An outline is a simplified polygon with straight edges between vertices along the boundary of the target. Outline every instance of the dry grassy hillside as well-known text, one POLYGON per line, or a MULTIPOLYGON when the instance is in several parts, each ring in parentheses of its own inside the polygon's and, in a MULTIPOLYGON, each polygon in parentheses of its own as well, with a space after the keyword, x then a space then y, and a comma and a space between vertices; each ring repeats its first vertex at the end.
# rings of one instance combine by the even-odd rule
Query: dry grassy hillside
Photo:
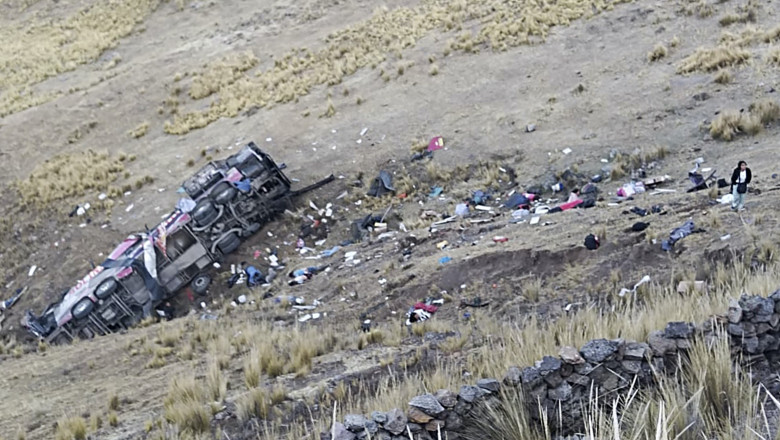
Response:
MULTIPOLYGON (((239 438, 318 438, 334 414, 403 408, 412 395, 501 375, 511 365, 529 365, 547 353, 597 337, 641 338, 671 319, 698 320, 726 309, 730 298, 742 293, 767 294, 778 288, 778 144, 780 129, 780 5, 770 0, 554 1, 528 0, 390 1, 381 4, 362 0, 236 1, 0 0, 0 202, 6 214, 0 221, 0 300, 26 285, 29 290, 1 319, 0 438, 38 439, 239 438), (333 172, 337 181, 298 200, 294 209, 260 231, 217 271, 207 302, 217 321, 199 320, 200 313, 61 348, 39 344, 18 325, 26 309, 42 310, 128 234, 155 224, 177 200, 180 182, 209 160, 225 157, 250 139, 287 166, 286 173, 301 187, 333 172), (360 264, 345 262, 344 251, 324 260, 332 269, 292 288, 282 279, 267 288, 226 287, 228 263, 248 261, 267 269, 266 249, 276 248, 291 269, 311 263, 295 250, 295 237, 311 203, 334 208, 325 250, 350 237, 349 223, 368 214, 386 214, 393 236, 350 246, 360 264), (544 215, 539 225, 509 223, 510 213, 497 207, 484 223, 464 220, 430 230, 438 215, 449 213, 473 191, 490 189, 502 200, 511 191, 544 185, 548 199, 550 183, 581 186, 597 173, 603 176, 596 208, 544 215), (747 160, 754 177, 745 212, 735 213, 716 201, 727 189, 688 193, 687 173, 697 159, 726 179, 738 160, 747 160), (671 175, 664 194, 644 193, 622 204, 610 204, 614 192, 641 167, 649 176, 671 175), (444 296, 445 304, 432 320, 408 330, 402 324, 407 307, 428 295, 444 296), (368 185, 381 168, 391 172, 400 197, 365 197, 368 185), (670 254, 660 250, 660 241, 689 218, 706 231, 684 238, 670 254), (275 298, 289 294, 319 301, 320 320, 298 321, 306 314, 275 298), (447 146, 428 160, 409 160, 439 134, 447 146), (709 292, 677 292, 678 281, 707 280, 709 292), (458 309, 459 300, 479 297, 492 303, 483 309, 458 309), (629 210, 662 204, 665 214, 639 218, 629 210), (592 253, 581 245, 588 232, 601 236, 602 248, 592 253), (653 279, 633 296, 617 296, 645 275, 653 279), (91 203, 87 216, 68 217, 75 204, 91 203), (627 231, 640 219, 651 224, 641 234, 627 231), (233 308, 230 303, 243 292, 252 303, 233 308), (361 334, 359 324, 370 316, 375 330, 361 334), (440 196, 428 196, 434 186, 443 188, 440 196)), ((609 415, 593 410, 599 436, 673 438, 677 435, 744 437, 749 428, 767 438, 777 424, 744 422, 763 412, 767 421, 778 417, 729 371, 724 352, 700 352, 692 372, 725 378, 725 382, 670 384, 662 394, 643 396, 616 429, 609 415), (742 403, 726 418, 703 399, 692 408, 690 391, 698 386, 742 403), (684 417, 660 427, 647 421, 658 415, 660 399, 667 413, 704 414, 694 430, 686 433, 684 417)), ((518 412, 514 426, 497 426, 494 438, 524 438, 527 419, 518 412)), ((183 314, 201 307, 182 294, 175 304, 183 314)))

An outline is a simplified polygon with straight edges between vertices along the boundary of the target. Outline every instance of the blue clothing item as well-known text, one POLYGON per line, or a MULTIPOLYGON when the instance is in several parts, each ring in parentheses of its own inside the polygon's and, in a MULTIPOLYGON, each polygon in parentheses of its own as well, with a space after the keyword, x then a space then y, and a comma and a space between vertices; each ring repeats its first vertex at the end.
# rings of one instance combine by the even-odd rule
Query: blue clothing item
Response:
POLYGON ((249 179, 244 179, 239 181, 233 182, 234 186, 242 192, 249 192, 251 188, 251 183, 249 179))
POLYGON ((261 283, 265 282, 265 278, 263 274, 259 270, 253 266, 249 266, 244 270, 248 277, 248 286, 254 286, 261 283))

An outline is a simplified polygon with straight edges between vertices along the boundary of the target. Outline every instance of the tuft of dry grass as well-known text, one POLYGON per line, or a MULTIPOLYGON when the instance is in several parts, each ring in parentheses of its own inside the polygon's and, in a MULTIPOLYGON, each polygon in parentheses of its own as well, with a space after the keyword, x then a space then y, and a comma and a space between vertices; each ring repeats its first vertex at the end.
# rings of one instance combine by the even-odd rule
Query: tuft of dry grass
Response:
POLYGON ((63 417, 57 421, 55 433, 56 440, 85 440, 87 436, 87 425, 83 417, 75 416, 73 417, 63 417))
POLYGON ((648 52, 647 57, 648 61, 653 62, 657 61, 667 56, 668 50, 664 44, 658 43, 653 49, 652 51, 648 52))
MULTIPOLYGON (((228 81, 213 80, 208 82, 207 92, 220 95, 205 109, 200 109, 181 114, 177 111, 164 127, 168 134, 182 134, 206 126, 222 117, 235 117, 248 107, 265 107, 292 102, 309 93, 317 85, 339 85, 345 78, 366 67, 376 68, 390 57, 401 60, 406 49, 412 47, 421 39, 440 28, 449 31, 461 30, 466 22, 479 23, 474 32, 463 32, 448 44, 444 51, 446 57, 453 49, 476 54, 483 46, 498 51, 517 46, 536 43, 544 39, 552 27, 568 25, 571 21, 613 8, 620 0, 593 3, 583 0, 568 0, 564 3, 527 2, 521 7, 513 2, 494 2, 488 7, 480 0, 465 0, 457 2, 424 2, 411 6, 377 9, 371 17, 352 26, 328 34, 321 49, 296 48, 276 58, 272 67, 249 76, 246 71, 237 76, 233 70, 228 71, 228 81)), ((383 70, 379 76, 385 81, 391 81, 390 75, 383 70)), ((433 75, 439 72, 434 63, 428 72, 433 75)))
POLYGON ((94 61, 106 50, 116 46, 120 39, 132 32, 134 28, 158 8, 161 0, 101 0, 61 18, 45 20, 37 17, 22 21, 18 24, 0 27, 0 75, 0 115, 5 115, 47 102, 61 93, 39 94, 33 93, 32 86, 56 75, 76 69, 79 65, 94 61))
POLYGON ((728 84, 732 82, 733 80, 733 75, 728 70, 722 69, 720 71, 719 69, 713 81, 719 84, 728 84))
POLYGON ((780 48, 775 48, 768 53, 767 58, 767 62, 776 66, 780 67, 780 48))
POLYGON ((111 394, 108 400, 107 408, 112 411, 115 411, 119 409, 120 400, 119 399, 118 394, 115 393, 111 394))
POLYGON ((118 415, 116 411, 110 411, 108 415, 108 420, 110 427, 114 427, 118 426, 118 415))
POLYGON ((270 411, 270 400, 263 389, 259 388, 254 388, 246 394, 239 397, 236 402, 237 414, 239 420, 246 421, 254 417, 265 419, 267 418, 270 411))
POLYGON ((206 391, 209 398, 214 401, 222 401, 225 397, 227 393, 227 387, 228 383, 226 378, 223 375, 219 363, 216 358, 213 358, 209 363, 206 379, 206 391))
POLYGON ((207 97, 223 88, 232 84, 243 76, 244 72, 253 68, 259 63, 259 59, 250 51, 245 51, 230 54, 218 60, 205 65, 202 71, 193 77, 190 87, 189 96, 193 99, 201 99, 207 97))
POLYGON ((82 153, 58 155, 38 165, 27 179, 16 181, 15 186, 24 204, 40 208, 50 207, 53 203, 83 196, 89 191, 108 191, 111 184, 117 180, 124 171, 123 161, 110 157, 108 153, 104 152, 99 153, 91 150, 82 153))
POLYGON ((764 125, 780 119, 780 107, 774 100, 763 100, 749 105, 748 112, 726 111, 722 112, 710 125, 710 135, 714 138, 729 141, 733 139, 737 134, 744 133, 750 135, 755 135, 762 131, 764 125))
POLYGON ((439 68, 437 64, 432 64, 429 69, 429 75, 434 76, 438 75, 439 71, 439 68))
POLYGON ((169 387, 168 393, 164 400, 164 416, 167 421, 174 424, 183 432, 198 434, 206 431, 209 427, 211 416, 203 403, 206 396, 202 385, 197 382, 193 376, 187 377, 179 377, 175 378, 169 387))
POLYGON ((136 139, 144 136, 148 133, 149 127, 149 122, 145 121, 144 122, 140 124, 134 129, 129 132, 130 136, 131 136, 136 139))
POLYGON ((695 72, 710 72, 727 67, 739 65, 744 63, 751 59, 751 52, 743 48, 735 46, 719 46, 713 49, 699 48, 693 54, 683 59, 677 69, 677 73, 683 74, 695 72))

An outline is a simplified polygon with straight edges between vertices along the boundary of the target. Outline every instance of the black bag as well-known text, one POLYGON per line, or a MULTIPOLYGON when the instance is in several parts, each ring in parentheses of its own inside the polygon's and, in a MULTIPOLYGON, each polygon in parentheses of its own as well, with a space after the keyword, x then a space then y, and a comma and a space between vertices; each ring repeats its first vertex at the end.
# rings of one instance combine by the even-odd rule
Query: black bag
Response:
POLYGON ((584 243, 586 248, 590 250, 595 250, 599 248, 600 244, 598 238, 592 234, 588 234, 585 239, 584 243))
POLYGON ((740 194, 745 194, 747 191, 747 184, 745 183, 738 183, 737 186, 737 192, 740 194))

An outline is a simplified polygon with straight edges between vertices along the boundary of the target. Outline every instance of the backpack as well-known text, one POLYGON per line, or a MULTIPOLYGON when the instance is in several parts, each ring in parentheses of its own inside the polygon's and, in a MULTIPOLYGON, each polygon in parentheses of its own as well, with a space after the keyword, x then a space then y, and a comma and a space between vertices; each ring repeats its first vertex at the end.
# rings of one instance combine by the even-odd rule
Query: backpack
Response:
POLYGON ((591 234, 588 234, 585 238, 585 239, 584 243, 586 248, 590 250, 595 250, 599 248, 600 244, 598 239, 595 235, 591 234))

